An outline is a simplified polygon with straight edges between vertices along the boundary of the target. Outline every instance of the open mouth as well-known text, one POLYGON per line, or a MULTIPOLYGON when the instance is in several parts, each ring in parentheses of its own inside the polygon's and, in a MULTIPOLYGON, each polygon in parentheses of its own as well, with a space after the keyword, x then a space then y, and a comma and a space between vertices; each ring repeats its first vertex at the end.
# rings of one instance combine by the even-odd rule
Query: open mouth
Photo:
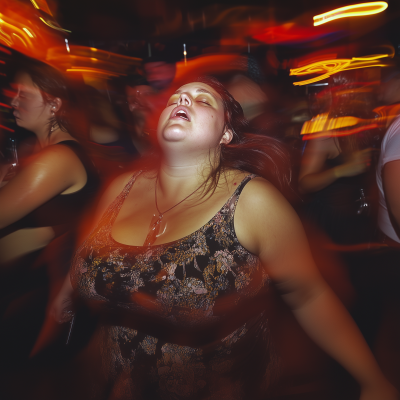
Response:
POLYGON ((186 109, 183 107, 177 107, 174 111, 171 116, 173 118, 177 117, 183 119, 187 121, 190 121, 190 116, 186 109))

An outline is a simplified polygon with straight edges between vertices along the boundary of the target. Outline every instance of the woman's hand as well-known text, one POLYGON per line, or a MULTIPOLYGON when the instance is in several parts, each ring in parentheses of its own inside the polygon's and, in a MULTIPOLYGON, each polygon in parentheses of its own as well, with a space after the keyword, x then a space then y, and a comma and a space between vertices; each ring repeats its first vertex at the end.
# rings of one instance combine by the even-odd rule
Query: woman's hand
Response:
POLYGON ((349 161, 341 165, 334 168, 334 173, 337 178, 346 177, 350 177, 355 176, 361 174, 366 171, 369 167, 371 163, 371 149, 365 149, 360 151, 353 153, 349 161))

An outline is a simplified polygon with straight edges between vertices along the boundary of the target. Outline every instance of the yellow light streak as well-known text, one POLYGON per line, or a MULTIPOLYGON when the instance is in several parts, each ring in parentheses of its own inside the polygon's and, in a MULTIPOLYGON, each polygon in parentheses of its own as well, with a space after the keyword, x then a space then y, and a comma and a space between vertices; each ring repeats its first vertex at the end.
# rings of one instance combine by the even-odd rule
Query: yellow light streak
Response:
POLYGON ((302 81, 298 82, 294 82, 293 85, 298 86, 310 84, 318 81, 323 80, 329 77, 331 75, 329 74, 324 74, 324 75, 317 77, 302 81))
POLYGON ((391 58, 395 55, 393 54, 381 54, 379 55, 368 56, 362 57, 355 57, 351 58, 354 60, 358 60, 362 61, 371 60, 382 59, 380 58, 391 57, 391 58))
POLYGON ((318 15, 313 17, 314 22, 314 26, 316 26, 341 18, 357 16, 363 16, 375 14, 379 13, 385 10, 388 6, 387 2, 381 1, 373 2, 356 4, 343 7, 318 15))
POLYGON ((330 60, 326 60, 312 63, 299 68, 293 69, 290 70, 290 75, 304 75, 323 72, 328 73, 334 73, 334 71, 342 69, 349 64, 350 64, 351 60, 349 59, 332 59, 330 60))
POLYGON ((17 37, 19 39, 20 39, 22 43, 23 43, 25 47, 28 47, 26 43, 18 34, 14 33, 12 34, 17 37))
POLYGON ((104 75, 117 77, 121 74, 114 73, 109 71, 100 70, 100 69, 85 67, 87 68, 76 68, 74 67, 70 69, 65 70, 68 72, 80 72, 104 75))
POLYGON ((32 33, 25 27, 21 29, 23 29, 23 31, 25 31, 28 36, 32 38, 34 37, 32 33))
POLYGON ((36 9, 40 9, 40 8, 34 0, 31 0, 31 2, 36 9))
POLYGON ((290 70, 290 75, 295 75, 297 76, 321 73, 323 74, 303 81, 296 82, 292 83, 297 86, 310 84, 319 81, 326 79, 330 76, 341 71, 361 68, 374 67, 381 67, 386 65, 379 62, 381 59, 387 57, 394 57, 390 54, 383 54, 381 55, 376 55, 361 57, 355 57, 351 59, 342 59, 328 60, 317 62, 298 68, 290 70))
POLYGON ((11 47, 13 43, 13 41, 11 37, 7 34, 0 28, 0 41, 3 41, 7 46, 11 47))
POLYGON ((10 23, 6 22, 2 19, 0 17, 0 23, 3 24, 0 28, 0 41, 2 41, 8 45, 6 46, 12 47, 15 43, 13 36, 17 38, 22 42, 25 47, 31 47, 32 45, 31 41, 30 40, 28 36, 27 38, 27 32, 23 29, 25 28, 20 29, 20 28, 10 23), (4 31, 4 27, 7 31, 10 31, 11 36, 4 31), (17 32, 19 33, 14 33, 17 32))
POLYGON ((65 32, 71 33, 71 31, 61 28, 55 25, 50 22, 46 21, 41 17, 40 16, 40 20, 48 26, 52 28, 60 31, 65 32))

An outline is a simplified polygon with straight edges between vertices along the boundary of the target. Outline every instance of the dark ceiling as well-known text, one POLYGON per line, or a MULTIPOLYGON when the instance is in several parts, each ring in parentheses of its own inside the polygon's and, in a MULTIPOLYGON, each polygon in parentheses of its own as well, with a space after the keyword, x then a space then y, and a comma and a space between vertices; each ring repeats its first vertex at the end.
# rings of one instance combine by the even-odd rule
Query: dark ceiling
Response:
MULTIPOLYGON (((288 22, 303 15, 307 15, 311 25, 312 15, 328 11, 333 8, 356 3, 351 1, 334 0, 250 0, 239 2, 224 0, 217 1, 211 0, 193 1, 175 0, 58 0, 57 19, 63 27, 72 31, 72 40, 80 41, 91 40, 156 40, 161 37, 168 39, 194 31, 203 30, 209 20, 225 10, 240 6, 247 18, 251 18, 252 14, 259 14, 260 8, 272 19, 281 23, 288 22)), ((400 0, 388 0, 390 12, 386 11, 387 25, 397 15, 400 8, 400 0)), ((50 8, 54 7, 49 0, 50 8)))

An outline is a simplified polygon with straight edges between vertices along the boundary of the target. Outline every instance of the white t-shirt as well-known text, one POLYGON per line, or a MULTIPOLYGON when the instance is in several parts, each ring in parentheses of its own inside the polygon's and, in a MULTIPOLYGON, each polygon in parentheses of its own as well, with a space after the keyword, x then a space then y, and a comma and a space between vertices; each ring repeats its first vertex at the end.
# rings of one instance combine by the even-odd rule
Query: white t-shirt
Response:
POLYGON ((377 168, 376 176, 379 193, 378 226, 383 233, 393 240, 400 243, 400 238, 394 229, 389 216, 383 188, 382 175, 382 171, 385 164, 392 161, 400 160, 400 116, 398 116, 389 127, 382 141, 381 148, 381 152, 377 168))

